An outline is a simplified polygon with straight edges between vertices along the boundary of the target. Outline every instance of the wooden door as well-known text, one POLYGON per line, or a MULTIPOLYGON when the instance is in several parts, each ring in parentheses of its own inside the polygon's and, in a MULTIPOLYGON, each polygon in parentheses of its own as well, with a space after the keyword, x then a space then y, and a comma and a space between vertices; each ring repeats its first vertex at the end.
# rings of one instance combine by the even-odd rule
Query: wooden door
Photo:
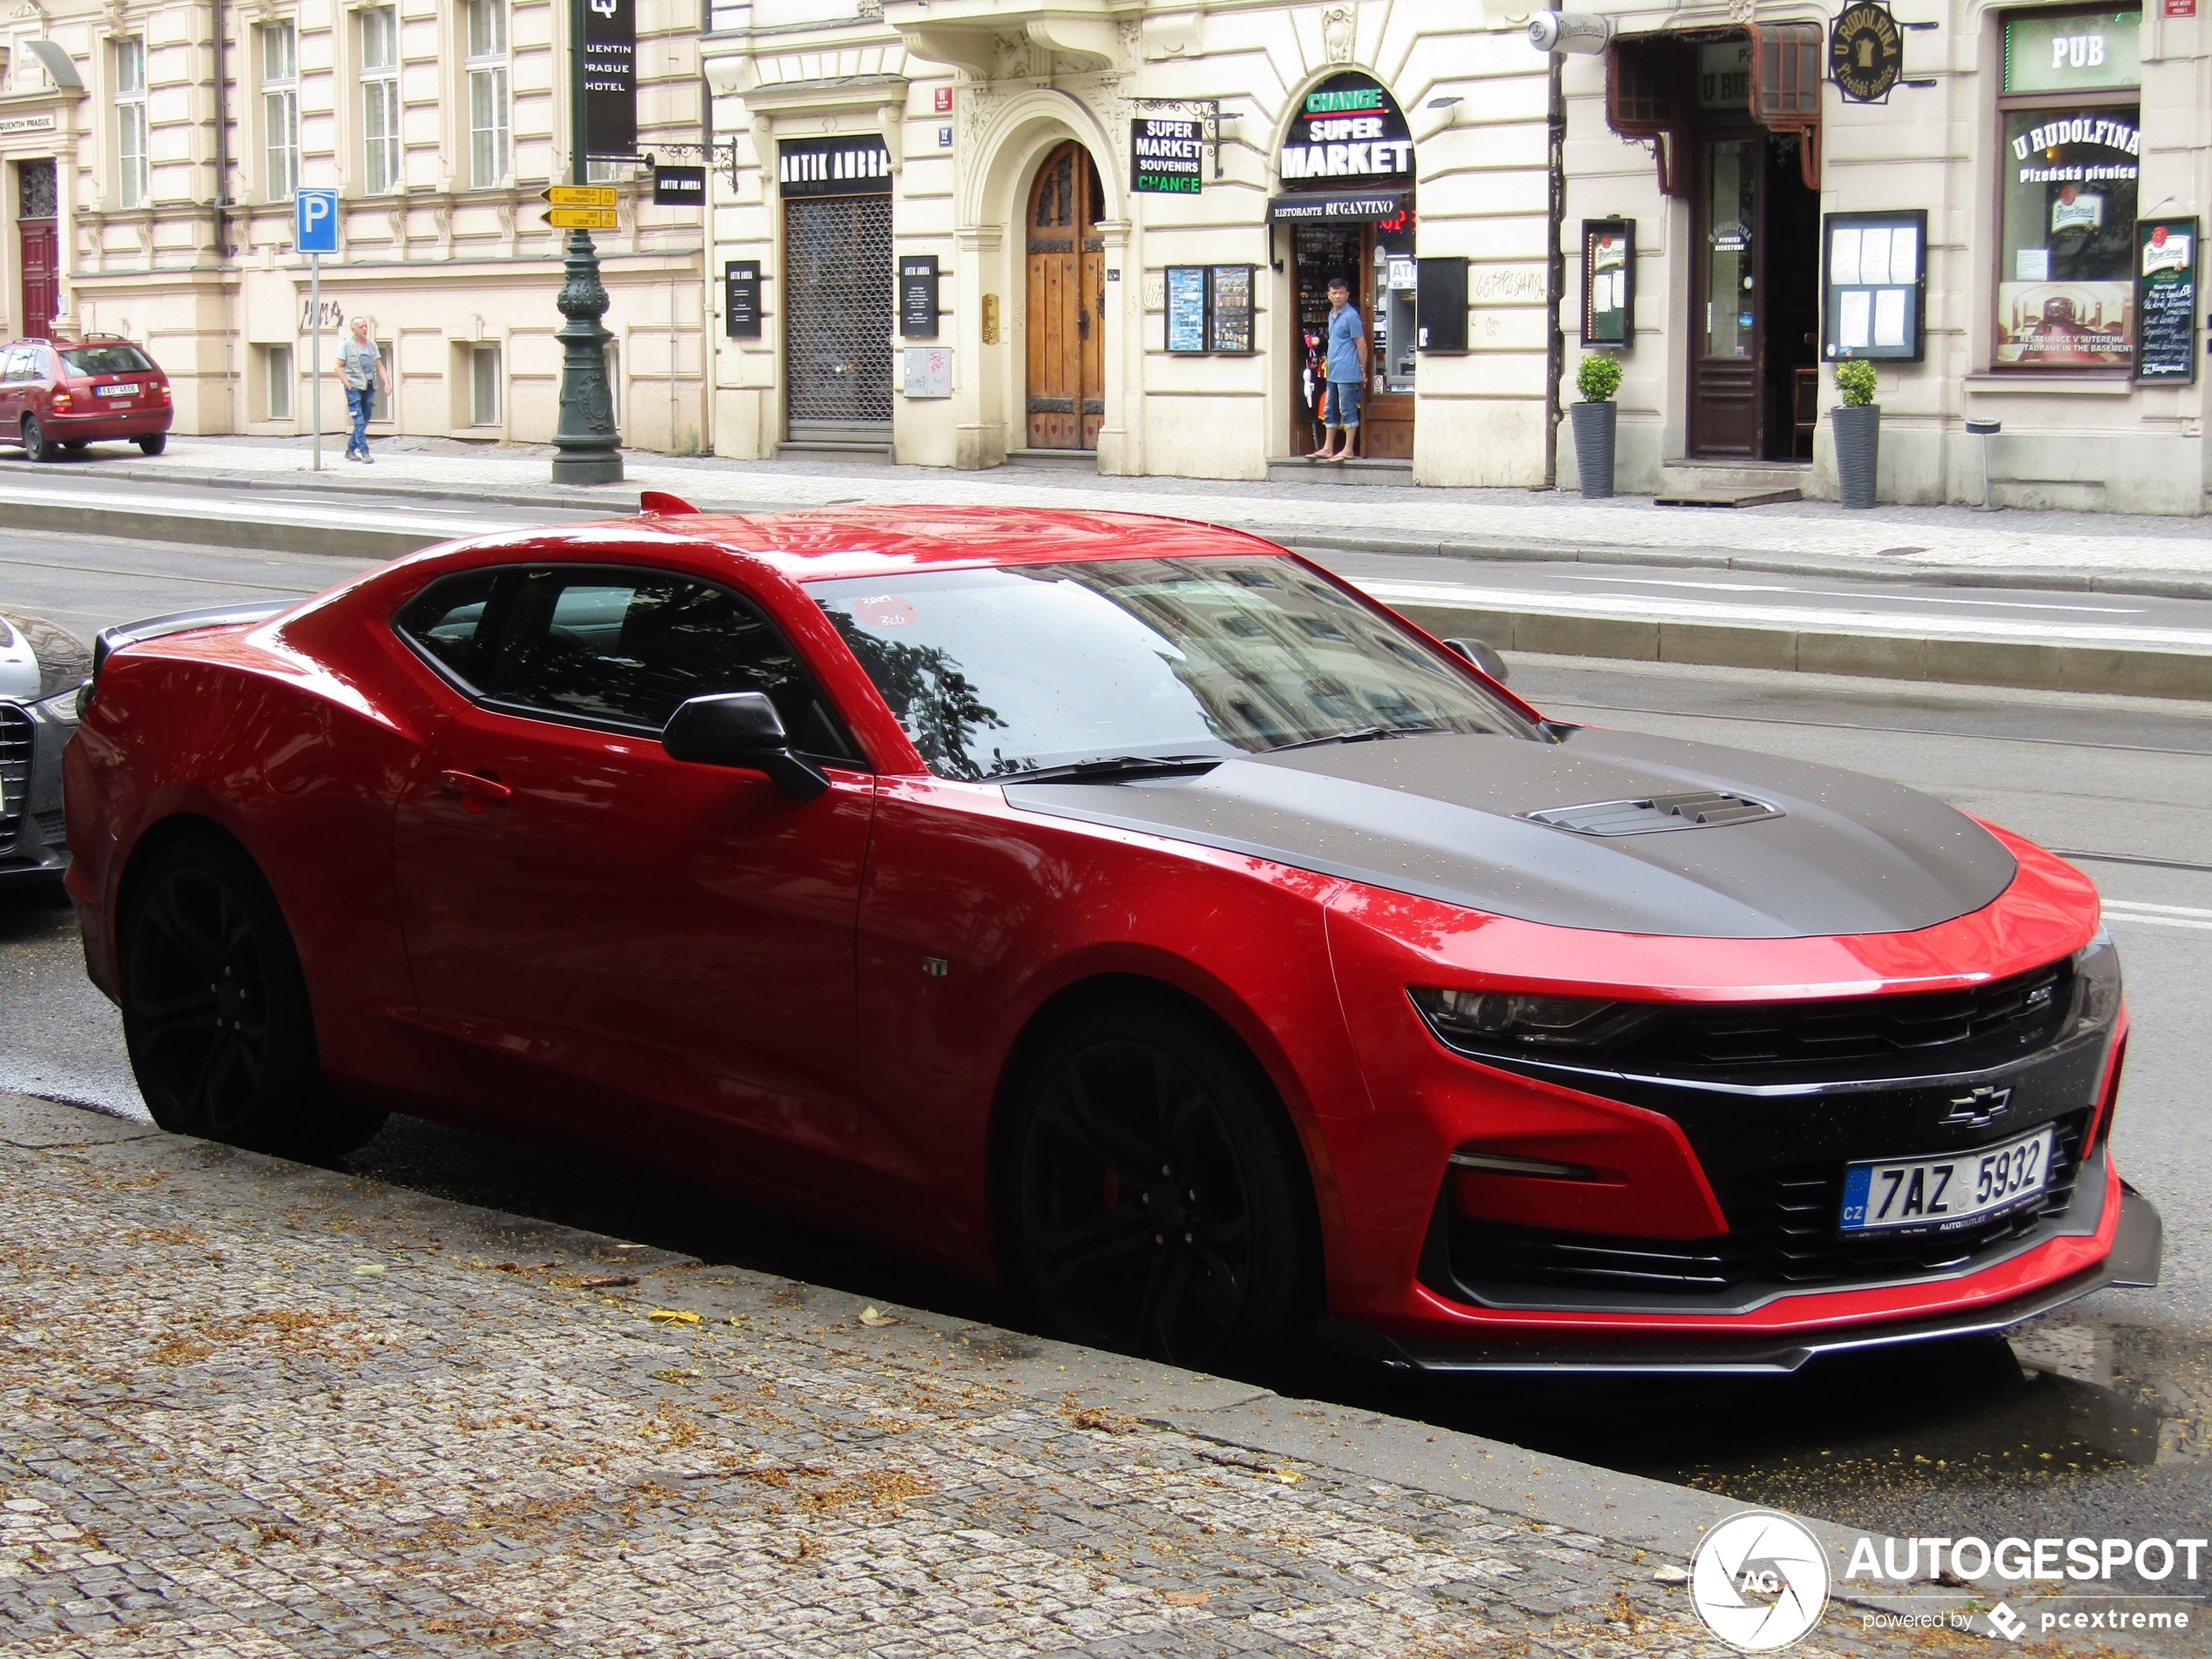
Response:
POLYGON ((1748 132, 1715 134, 1700 138, 1692 300, 1689 449, 1696 458, 1756 460, 1764 456, 1765 273, 1761 258, 1765 172, 1763 135, 1748 132))
POLYGON ((51 219, 41 220, 19 220, 20 325, 23 334, 34 337, 49 335, 57 307, 57 222, 51 219))
POLYGON ((1049 154, 1032 186, 1027 221, 1027 444, 1033 448, 1095 449, 1103 417, 1104 252, 1096 225, 1103 213, 1103 188, 1092 159, 1082 145, 1070 140, 1049 154))

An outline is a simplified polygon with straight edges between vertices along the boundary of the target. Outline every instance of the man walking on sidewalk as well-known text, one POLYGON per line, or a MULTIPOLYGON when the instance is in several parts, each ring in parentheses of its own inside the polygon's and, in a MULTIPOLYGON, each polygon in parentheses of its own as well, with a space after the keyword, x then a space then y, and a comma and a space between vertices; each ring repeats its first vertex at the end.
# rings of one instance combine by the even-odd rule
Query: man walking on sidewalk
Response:
POLYGON ((1307 458, 1323 461, 1339 461, 1351 457, 1359 425, 1360 402, 1367 373, 1369 346, 1363 319, 1352 302, 1348 281, 1340 276, 1331 278, 1327 293, 1332 308, 1326 327, 1325 429, 1323 447, 1307 458))
POLYGON ((369 337, 369 320, 363 314, 352 319, 350 335, 342 342, 338 367, 345 389, 352 424, 345 458, 372 463, 366 429, 376 391, 380 387, 388 401, 392 394, 378 348, 369 337))

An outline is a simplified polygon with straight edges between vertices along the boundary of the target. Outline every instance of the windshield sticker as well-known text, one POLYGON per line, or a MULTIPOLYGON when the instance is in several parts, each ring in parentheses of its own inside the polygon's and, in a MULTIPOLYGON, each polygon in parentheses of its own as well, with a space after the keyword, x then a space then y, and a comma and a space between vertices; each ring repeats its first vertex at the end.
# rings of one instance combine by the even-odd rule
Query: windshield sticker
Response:
POLYGON ((869 627, 892 629, 909 625, 918 618, 918 609, 909 599, 893 595, 861 597, 852 603, 851 614, 856 622, 869 627))

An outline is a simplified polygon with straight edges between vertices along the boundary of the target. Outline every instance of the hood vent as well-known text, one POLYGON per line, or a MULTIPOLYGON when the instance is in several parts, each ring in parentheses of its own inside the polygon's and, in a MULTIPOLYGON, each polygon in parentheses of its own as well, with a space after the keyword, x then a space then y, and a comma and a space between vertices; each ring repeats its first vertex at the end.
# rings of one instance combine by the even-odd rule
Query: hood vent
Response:
POLYGON ((1630 836, 1704 826, 1716 826, 1780 818, 1784 815, 1779 808, 1743 796, 1721 792, 1709 791, 1595 803, 1521 813, 1529 821, 1582 834, 1608 837, 1630 836))

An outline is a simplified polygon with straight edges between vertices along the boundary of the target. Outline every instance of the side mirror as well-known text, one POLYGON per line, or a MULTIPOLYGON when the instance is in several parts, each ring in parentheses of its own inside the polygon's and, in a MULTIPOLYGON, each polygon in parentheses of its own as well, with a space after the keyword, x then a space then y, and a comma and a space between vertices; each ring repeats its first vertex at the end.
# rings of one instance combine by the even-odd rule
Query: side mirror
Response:
POLYGON ((829 780, 819 770, 792 752, 781 719, 769 697, 758 691, 699 696, 679 705, 661 734, 664 748, 671 759, 691 763, 764 772, 795 800, 808 800, 827 791, 829 780))
POLYGON ((1502 684, 1509 680, 1509 670, 1502 655, 1486 641, 1477 638, 1459 637, 1442 640, 1445 645, 1494 679, 1502 684))

